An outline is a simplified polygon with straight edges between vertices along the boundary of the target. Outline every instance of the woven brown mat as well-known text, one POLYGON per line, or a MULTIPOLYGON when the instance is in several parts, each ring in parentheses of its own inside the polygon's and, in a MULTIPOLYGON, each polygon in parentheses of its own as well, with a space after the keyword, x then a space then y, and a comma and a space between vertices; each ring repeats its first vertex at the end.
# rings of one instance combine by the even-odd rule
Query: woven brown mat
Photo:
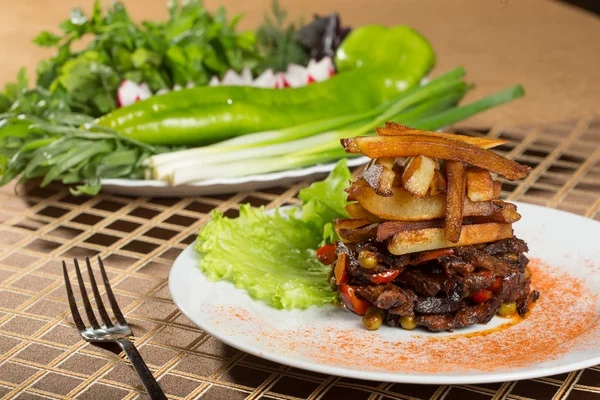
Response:
MULTIPOLYGON (((600 399, 600 367, 534 380, 481 385, 435 386, 372 382, 328 376, 287 367, 248 355, 219 342, 189 322, 170 300, 167 281, 170 265, 182 250, 191 243, 212 209, 219 209, 229 216, 237 216, 239 204, 264 205, 268 208, 299 203, 294 195, 310 182, 302 182, 292 186, 239 194, 181 199, 128 198, 102 194, 93 198, 72 197, 65 186, 55 185, 42 189, 30 184, 0 188, 0 397, 26 399, 47 398, 132 399, 145 393, 137 377, 124 355, 83 342, 70 322, 60 262, 99 254, 103 257, 119 302, 133 328, 137 346, 169 397, 219 399, 447 399, 600 399)), ((543 126, 497 127, 488 131, 465 131, 470 134, 506 138, 511 142, 497 150, 532 167, 532 174, 520 183, 504 183, 502 195, 507 198, 557 208, 600 220, 600 116, 543 126)))

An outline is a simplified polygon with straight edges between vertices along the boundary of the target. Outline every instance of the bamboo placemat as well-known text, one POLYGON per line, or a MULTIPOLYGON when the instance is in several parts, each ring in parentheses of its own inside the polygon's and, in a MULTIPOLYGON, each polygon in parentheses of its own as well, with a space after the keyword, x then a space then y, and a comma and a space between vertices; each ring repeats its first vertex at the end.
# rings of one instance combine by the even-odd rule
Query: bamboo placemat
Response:
MULTIPOLYGON (((74 198, 64 186, 56 185, 42 189, 27 185, 9 187, 0 189, 0 395, 9 398, 31 399, 46 398, 132 399, 144 394, 137 376, 124 356, 84 342, 70 323, 60 261, 99 255, 104 257, 118 300, 134 330, 137 346, 169 396, 173 398, 239 399, 447 399, 600 399, 600 366, 547 378, 485 385, 429 386, 372 382, 328 376, 287 367, 248 355, 219 342, 193 325, 181 315, 169 297, 167 278, 171 263, 184 248, 194 241, 196 233, 212 209, 219 209, 229 216, 237 216, 239 204, 247 202, 269 208, 300 202, 294 196, 310 182, 302 182, 291 186, 246 193, 185 199, 126 198, 103 194, 92 198, 74 198)), ((496 127, 488 131, 465 131, 469 134, 506 138, 511 142, 498 150, 533 168, 530 177, 519 183, 504 183, 503 197, 557 208, 600 220, 600 116, 543 126, 496 127)))

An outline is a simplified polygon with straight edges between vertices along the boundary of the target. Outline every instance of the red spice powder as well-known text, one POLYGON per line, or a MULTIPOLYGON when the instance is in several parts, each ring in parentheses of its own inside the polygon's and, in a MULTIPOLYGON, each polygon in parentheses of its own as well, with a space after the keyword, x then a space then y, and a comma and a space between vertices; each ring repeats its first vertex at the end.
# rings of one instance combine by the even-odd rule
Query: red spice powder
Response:
MULTIPOLYGON (((280 354, 301 354, 310 358, 319 364, 357 368, 365 370, 410 373, 428 373, 492 371, 526 367, 535 363, 559 358, 573 349, 596 348, 600 345, 600 323, 597 310, 598 298, 580 279, 535 259, 529 263, 532 270, 532 286, 541 292, 541 297, 525 319, 516 318, 501 327, 477 333, 461 334, 459 329, 451 336, 424 335, 416 330, 408 340, 403 336, 402 341, 394 341, 363 329, 341 329, 333 324, 305 326, 301 329, 278 330, 272 326, 265 326, 265 321, 242 309, 231 307, 219 307, 214 319, 227 319, 231 324, 232 332, 238 331, 240 322, 246 326, 245 332, 256 336, 256 340, 265 343, 271 350, 280 354)), ((590 263, 589 268, 597 268, 590 263)))

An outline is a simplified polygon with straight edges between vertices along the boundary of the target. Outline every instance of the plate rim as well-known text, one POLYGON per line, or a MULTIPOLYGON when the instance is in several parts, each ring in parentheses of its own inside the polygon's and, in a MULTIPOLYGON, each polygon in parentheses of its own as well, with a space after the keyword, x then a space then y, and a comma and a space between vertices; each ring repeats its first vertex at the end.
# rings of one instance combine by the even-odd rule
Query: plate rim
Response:
MULTIPOLYGON (((274 351, 262 348, 255 345, 241 345, 227 335, 221 333, 216 329, 200 326, 176 299, 179 295, 171 283, 176 279, 172 278, 178 264, 186 265, 181 260, 184 253, 192 253, 197 256, 194 249, 196 242, 194 241, 179 255, 173 263, 168 278, 169 291, 173 302, 180 311, 184 315, 196 326, 225 344, 252 355, 284 365, 324 374, 363 380, 402 383, 443 385, 460 384, 474 384, 493 383, 531 379, 555 375, 579 370, 600 364, 600 355, 573 363, 539 367, 528 370, 522 370, 503 372, 489 372, 481 371, 460 375, 440 374, 434 373, 426 374, 418 373, 378 372, 323 365, 279 355, 274 351)), ((600 225, 599 221, 566 211, 523 202, 512 202, 519 207, 531 207, 538 210, 542 209, 587 221, 592 221, 600 225)), ((228 281, 234 289, 239 290, 232 283, 228 281)))
MULTIPOLYGON (((313 165, 302 168, 288 169, 281 171, 275 171, 270 173, 250 175, 239 177, 223 178, 206 180, 179 185, 173 187, 186 187, 199 188, 220 185, 235 185, 252 182, 275 182, 287 178, 307 177, 313 174, 330 172, 341 158, 333 162, 313 165)), ((151 179, 102 179, 100 183, 104 186, 117 186, 129 188, 147 187, 160 188, 172 188, 167 182, 151 179)), ((366 157, 344 157, 347 161, 350 168, 356 167, 364 164, 370 160, 366 157)))

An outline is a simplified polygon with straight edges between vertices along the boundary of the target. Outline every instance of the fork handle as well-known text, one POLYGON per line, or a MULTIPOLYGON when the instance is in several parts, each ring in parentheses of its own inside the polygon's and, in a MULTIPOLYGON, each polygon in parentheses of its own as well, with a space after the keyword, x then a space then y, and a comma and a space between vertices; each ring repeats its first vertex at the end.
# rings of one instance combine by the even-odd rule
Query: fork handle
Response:
POLYGON ((167 400, 166 396, 155 379, 152 373, 146 365, 134 344, 128 338, 121 338, 116 340, 116 341, 124 351, 137 372, 151 399, 156 400, 167 400))

